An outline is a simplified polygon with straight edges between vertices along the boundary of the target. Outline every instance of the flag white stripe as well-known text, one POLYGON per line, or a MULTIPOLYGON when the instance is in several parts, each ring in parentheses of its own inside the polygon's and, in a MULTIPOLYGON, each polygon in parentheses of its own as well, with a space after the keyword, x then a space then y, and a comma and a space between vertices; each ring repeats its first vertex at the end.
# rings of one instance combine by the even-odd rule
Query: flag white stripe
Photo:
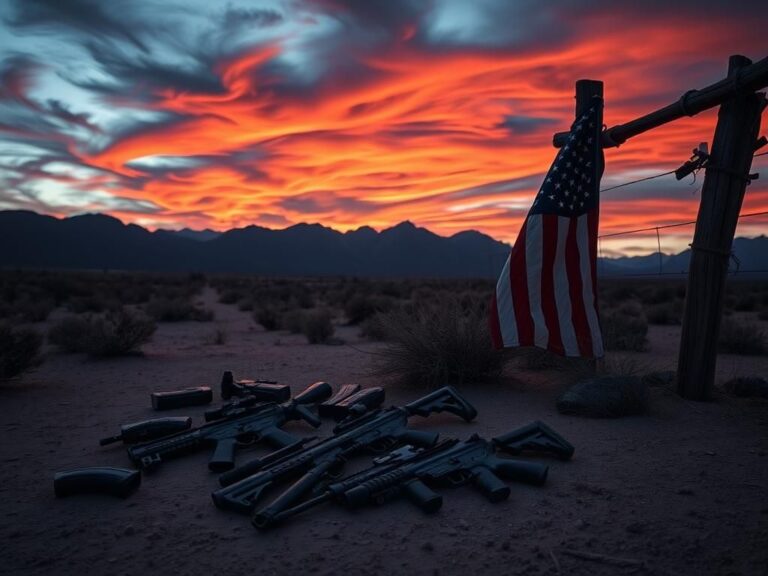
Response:
POLYGON ((585 214, 577 219, 577 240, 580 263, 580 270, 583 289, 582 290, 584 306, 591 334, 593 347, 593 355, 597 357, 603 356, 603 346, 600 328, 595 308, 590 259, 589 246, 588 214, 585 214))
POLYGON ((511 254, 507 259, 496 286, 496 300, 499 323, 503 345, 507 347, 519 345, 517 326, 512 297, 510 274, 510 268, 511 254))
POLYGON ((558 216, 557 243, 553 274, 554 294, 562 343, 567 356, 579 356, 579 349, 572 317, 572 309, 569 282, 566 265, 566 256, 565 252, 567 239, 571 218, 558 216))
POLYGON ((543 251, 543 214, 529 215, 526 225, 526 261, 528 297, 531 314, 534 324, 534 344, 539 347, 547 348, 549 335, 541 303, 541 282, 543 251))

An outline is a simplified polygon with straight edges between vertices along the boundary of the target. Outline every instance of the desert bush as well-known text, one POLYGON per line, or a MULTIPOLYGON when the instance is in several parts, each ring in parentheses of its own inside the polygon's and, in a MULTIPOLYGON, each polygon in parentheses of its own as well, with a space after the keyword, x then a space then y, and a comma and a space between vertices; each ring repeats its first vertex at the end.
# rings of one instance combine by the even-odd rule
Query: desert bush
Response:
POLYGON ((279 329, 281 326, 281 318, 277 311, 272 307, 262 307, 254 312, 254 320, 263 327, 266 331, 273 331, 279 329))
POLYGON ((124 309, 114 312, 110 312, 105 316, 92 322, 86 350, 91 356, 118 356, 132 354, 140 351, 140 346, 150 340, 157 327, 151 319, 129 313, 124 309))
POLYGON ((148 318, 129 313, 123 309, 107 313, 105 316, 92 316, 84 318, 74 317, 66 318, 51 328, 48 340, 66 352, 83 352, 93 356, 118 356, 136 353, 144 343, 148 342, 156 329, 154 321, 148 318))
POLYGON ((0 326, 0 379, 7 379, 18 375, 40 363, 40 350, 43 340, 40 334, 33 330, 25 328, 13 328, 10 324, 3 322, 0 326))
POLYGON ((302 331, 310 344, 327 343, 334 333, 334 327, 332 323, 332 317, 330 312, 326 309, 312 310, 304 315, 302 331))
POLYGON ((159 322, 199 321, 202 322, 212 321, 214 316, 213 311, 195 307, 189 300, 181 298, 172 299, 165 297, 158 297, 153 299, 146 305, 145 310, 149 316, 159 322))
POLYGON ((446 306, 441 310, 432 312, 424 309, 417 310, 413 313, 397 310, 381 316, 382 326, 390 345, 381 352, 381 361, 375 369, 376 375, 391 377, 406 385, 424 385, 433 387, 451 384, 474 383, 491 379, 499 375, 502 367, 502 355, 493 349, 485 317, 473 315, 467 316, 463 314, 455 301, 453 306, 446 306))
POLYGON ((616 308, 601 311, 601 325, 605 349, 610 350, 639 351, 646 351, 647 341, 648 322, 639 304, 635 300, 623 304, 616 308))
POLYGON ((280 326, 284 329, 292 333, 297 334, 301 333, 304 329, 305 317, 305 313, 300 310, 291 309, 283 312, 280 318, 280 326))
POLYGON ((359 324, 375 314, 381 312, 386 312, 392 308, 393 304, 393 298, 384 296, 375 296, 358 294, 350 298, 344 306, 344 312, 350 325, 354 325, 359 324))
POLYGON ((238 311, 249 312, 254 310, 254 303, 252 299, 248 297, 246 297, 237 304, 238 311))
POLYGON ((73 353, 86 352, 87 342, 90 334, 91 318, 76 316, 71 316, 62 319, 51 327, 48 332, 48 341, 64 352, 73 353))
POLYGON ((387 339, 387 331, 383 321, 384 315, 381 313, 377 313, 360 323, 360 336, 372 341, 383 341, 387 339))
POLYGON ((735 297, 733 305, 733 309, 736 311, 755 311, 759 304, 759 300, 756 294, 752 293, 745 293, 747 294, 742 294, 735 297))
POLYGON ((245 297, 245 295, 242 291, 235 289, 227 289, 220 292, 219 297, 219 302, 223 304, 235 304, 245 297))
POLYGON ((683 302, 678 300, 668 302, 653 304, 645 307, 645 313, 649 324, 657 325, 677 325, 681 324, 683 311, 683 302))
POLYGON ((725 353, 748 355, 757 355, 768 354, 768 346, 765 333, 759 327, 752 323, 739 321, 731 317, 724 317, 721 322, 718 344, 718 351, 725 353))
POLYGON ((84 313, 98 313, 110 310, 114 310, 119 308, 122 304, 116 299, 112 298, 100 293, 94 293, 89 295, 75 297, 70 299, 67 306, 70 311, 77 314, 84 313))

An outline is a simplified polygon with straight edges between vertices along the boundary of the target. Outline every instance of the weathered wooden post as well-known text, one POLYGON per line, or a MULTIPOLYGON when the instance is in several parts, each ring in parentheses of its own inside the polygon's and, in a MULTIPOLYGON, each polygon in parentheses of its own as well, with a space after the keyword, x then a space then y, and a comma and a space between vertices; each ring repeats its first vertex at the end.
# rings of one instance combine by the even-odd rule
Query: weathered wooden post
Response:
MULTIPOLYGON (((678 393, 685 398, 695 400, 709 400, 714 381, 718 339, 729 258, 739 214, 748 179, 754 148, 759 134, 761 114, 766 104, 765 95, 756 92, 742 91, 721 104, 709 162, 706 171, 691 253, 678 365, 678 393)), ((727 76, 738 84, 740 70, 752 63, 747 57, 731 56, 727 76)))

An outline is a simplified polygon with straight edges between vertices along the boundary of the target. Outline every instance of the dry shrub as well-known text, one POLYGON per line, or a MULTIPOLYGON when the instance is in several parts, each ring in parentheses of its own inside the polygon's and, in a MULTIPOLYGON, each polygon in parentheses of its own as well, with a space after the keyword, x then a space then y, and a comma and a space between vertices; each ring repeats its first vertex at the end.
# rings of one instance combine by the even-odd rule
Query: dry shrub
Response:
POLYGON ((273 331, 279 329, 281 326, 281 318, 277 311, 272 307, 262 307, 254 312, 254 320, 263 327, 266 331, 273 331))
POLYGON ((101 316, 82 318, 67 318, 52 327, 49 333, 49 341, 58 346, 65 352, 83 352, 96 357, 119 356, 138 353, 142 345, 150 340, 157 326, 152 319, 132 314, 123 309, 101 316))
POLYGON ((747 322, 741 322, 733 318, 726 317, 721 320, 720 332, 718 342, 718 352, 745 355, 759 355, 768 354, 768 345, 765 334, 757 325, 747 322))
POLYGON ((683 302, 678 300, 650 305, 645 308, 646 317, 649 323, 655 325, 680 325, 682 321, 683 307, 683 302))
POLYGON ((206 322, 212 321, 214 316, 213 311, 199 308, 194 305, 187 299, 180 297, 175 298, 163 297, 153 298, 146 306, 145 309, 148 315, 159 322, 169 322, 192 321, 206 322))
POLYGON ((486 318, 475 315, 464 316, 455 302, 453 306, 443 306, 438 310, 420 309, 411 314, 399 309, 381 317, 382 326, 390 345, 381 352, 381 361, 375 369, 376 375, 391 377, 406 385, 435 387, 450 384, 472 383, 490 380, 498 376, 502 368, 502 355, 492 347, 486 318))
POLYGON ((601 325, 605 349, 610 350, 637 351, 645 351, 647 347, 647 340, 648 322, 639 303, 635 301, 628 301, 616 308, 601 311, 601 325))
POLYGON ((380 313, 377 313, 363 321, 360 325, 360 335, 364 338, 373 341, 383 341, 387 339, 387 332, 383 321, 384 315, 380 313))
POLYGON ((280 324, 282 328, 294 334, 302 333, 304 329, 305 313, 300 310, 287 310, 281 315, 280 324))
POLYGON ((302 329, 302 331, 307 338, 308 342, 312 344, 326 343, 330 340, 334 333, 334 327, 332 323, 332 316, 329 310, 324 309, 314 310, 305 314, 302 329))
POLYGON ((0 326, 0 379, 12 378, 37 365, 41 362, 40 351, 43 339, 39 332, 26 328, 13 328, 10 324, 3 322, 0 326))
POLYGON ((391 309, 394 301, 389 297, 364 295, 358 294, 348 300, 344 306, 344 312, 350 325, 354 325, 359 324, 378 313, 387 311, 391 309))

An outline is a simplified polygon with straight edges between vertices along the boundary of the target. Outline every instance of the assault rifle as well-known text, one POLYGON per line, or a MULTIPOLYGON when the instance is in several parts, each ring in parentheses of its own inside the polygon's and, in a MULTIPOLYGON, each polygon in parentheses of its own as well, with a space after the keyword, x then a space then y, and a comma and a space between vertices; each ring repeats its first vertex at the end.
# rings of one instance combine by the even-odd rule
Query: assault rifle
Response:
POLYGON ((265 529, 299 513, 330 500, 336 501, 349 508, 357 508, 371 503, 380 504, 394 497, 405 495, 424 512, 436 512, 442 505, 442 497, 433 491, 432 487, 459 486, 471 483, 493 503, 507 499, 511 489, 501 479, 543 486, 549 469, 543 464, 496 457, 496 449, 505 451, 505 445, 497 440, 487 441, 475 434, 465 441, 454 439, 445 440, 431 448, 421 449, 405 446, 382 458, 375 459, 376 465, 341 480, 328 484, 320 494, 292 507, 285 507, 280 499, 254 514, 252 521, 256 528, 265 529))
POLYGON ((236 449, 263 440, 279 448, 294 445, 298 446, 302 443, 297 438, 279 428, 288 421, 303 419, 315 428, 321 424, 319 418, 305 405, 320 403, 332 394, 332 387, 323 381, 314 384, 293 399, 282 404, 272 403, 261 404, 246 409, 241 413, 205 424, 196 428, 154 441, 136 445, 128 449, 130 459, 141 468, 152 468, 165 460, 209 446, 214 446, 214 452, 208 464, 209 470, 220 472, 233 469, 236 449))
POLYGON ((219 477, 223 488, 213 492, 212 497, 217 507, 244 513, 250 513, 264 490, 278 482, 303 474, 299 480, 279 496, 273 504, 280 509, 288 508, 319 482, 333 468, 338 468, 348 457, 365 450, 383 451, 390 450, 397 444, 411 444, 419 446, 434 446, 439 438, 437 433, 412 430, 408 429, 408 418, 413 415, 425 417, 434 412, 451 412, 470 422, 477 415, 476 410, 451 387, 445 387, 404 406, 372 411, 358 417, 346 420, 337 425, 332 436, 301 446, 289 446, 263 458, 252 461, 219 477))

